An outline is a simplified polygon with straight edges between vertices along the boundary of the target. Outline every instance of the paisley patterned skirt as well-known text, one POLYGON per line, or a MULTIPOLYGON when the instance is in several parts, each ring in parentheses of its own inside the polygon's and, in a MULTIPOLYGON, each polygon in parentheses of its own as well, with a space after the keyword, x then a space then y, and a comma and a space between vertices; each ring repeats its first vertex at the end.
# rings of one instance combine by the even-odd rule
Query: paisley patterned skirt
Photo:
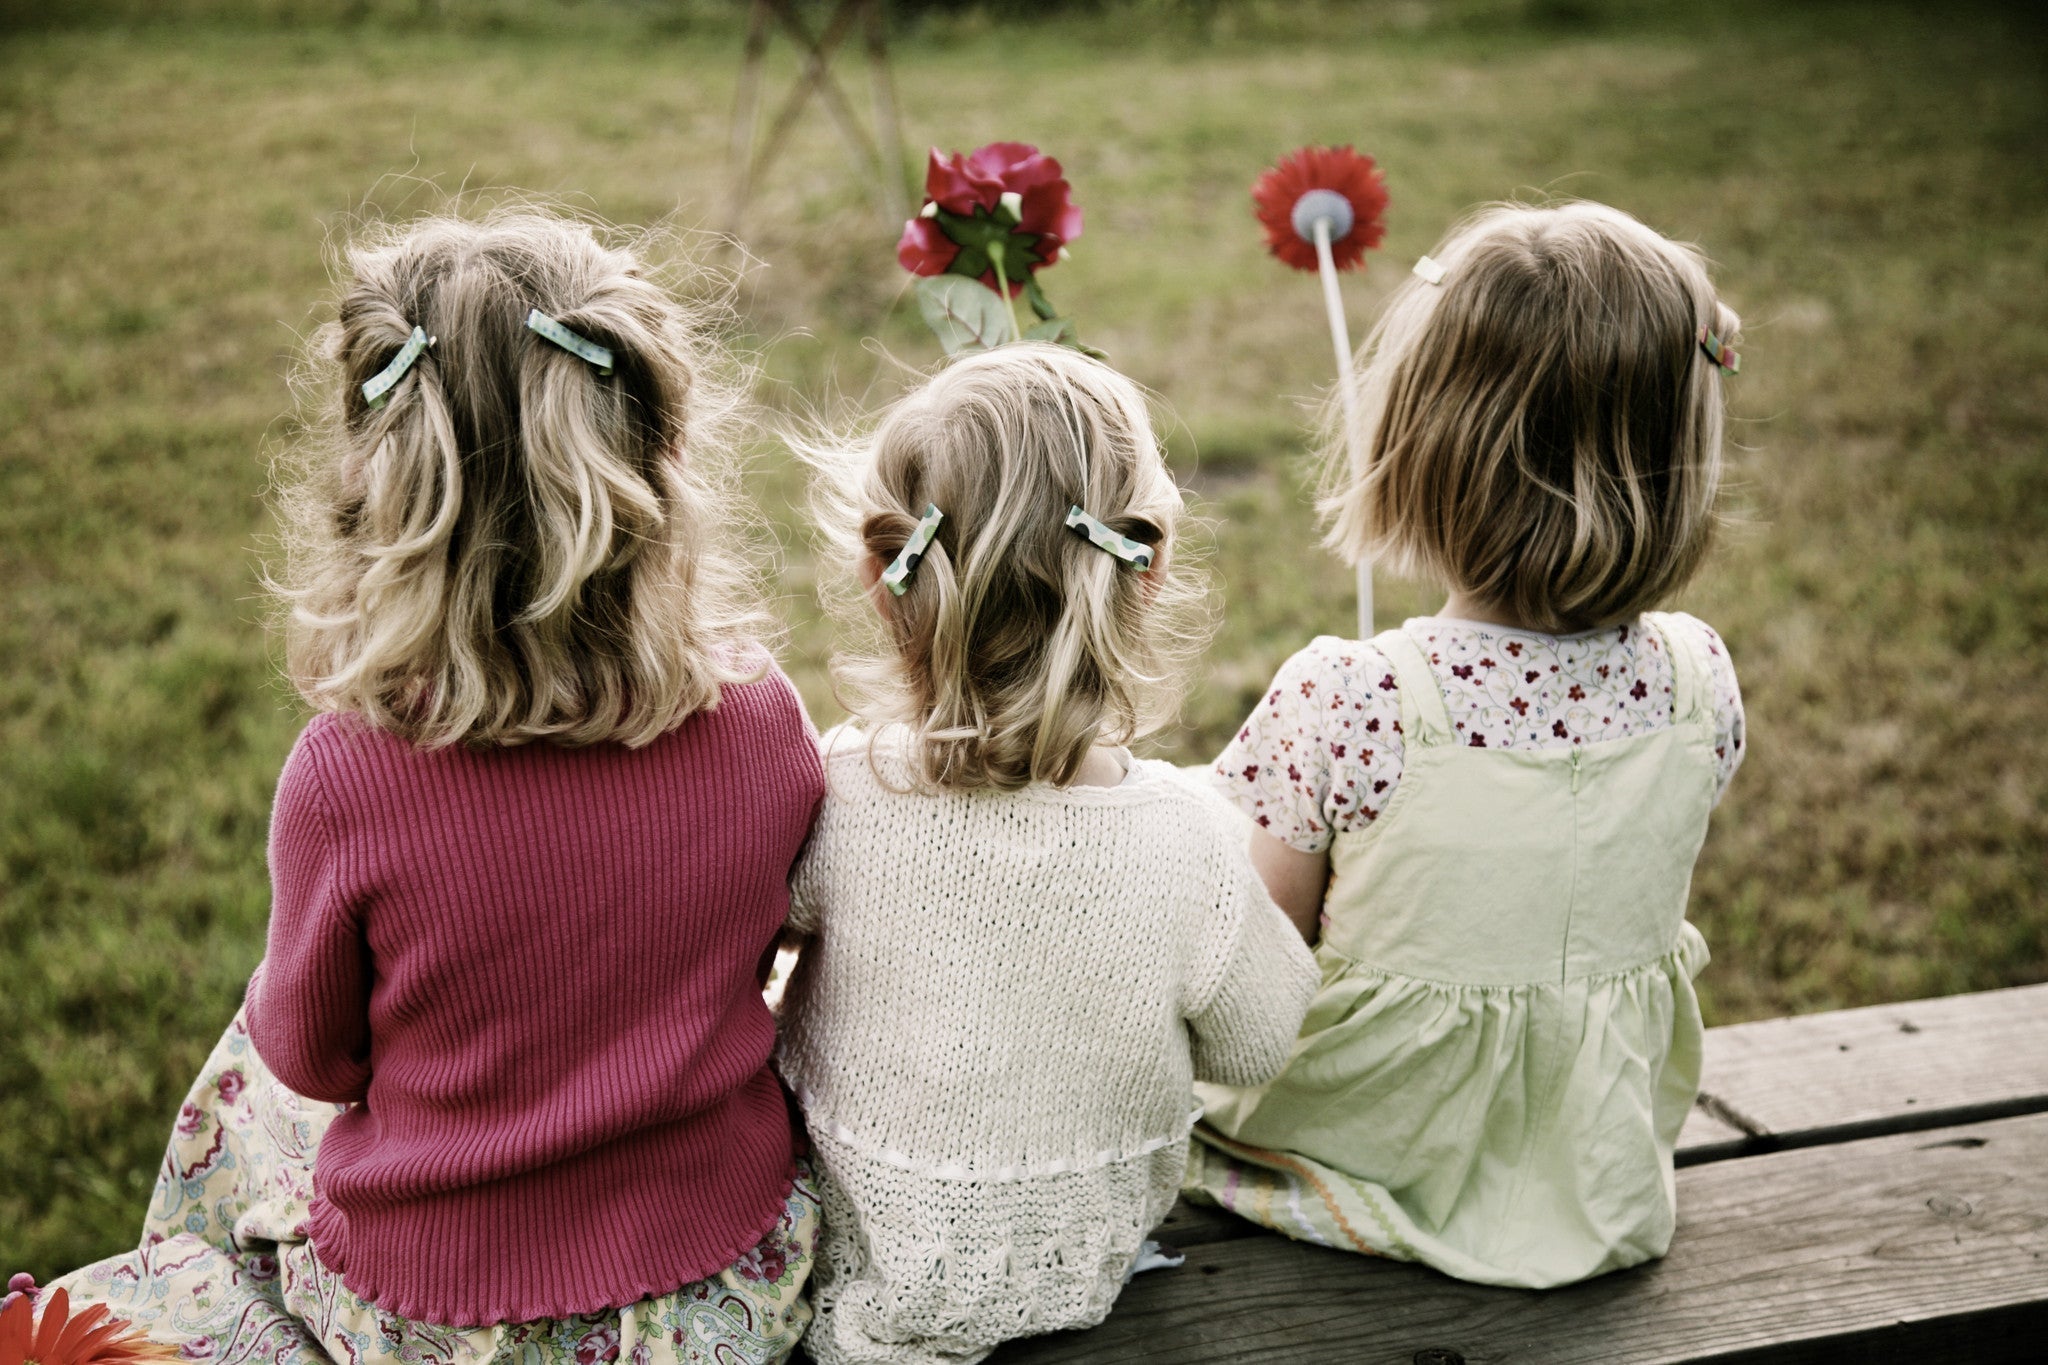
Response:
POLYGON ((719 1275, 623 1308, 580 1317, 469 1329, 446 1328, 400 1318, 358 1298, 316 1258, 304 1232, 315 1152, 328 1124, 343 1108, 299 1097, 272 1077, 256 1054, 239 1013, 208 1060, 181 1110, 152 1198, 140 1250, 96 1263, 57 1281, 78 1305, 101 1302, 192 1360, 218 1365, 621 1365, 774 1365, 787 1359, 812 1318, 804 1295, 818 1232, 818 1196, 807 1165, 802 1162, 779 1223, 753 1248, 719 1275))

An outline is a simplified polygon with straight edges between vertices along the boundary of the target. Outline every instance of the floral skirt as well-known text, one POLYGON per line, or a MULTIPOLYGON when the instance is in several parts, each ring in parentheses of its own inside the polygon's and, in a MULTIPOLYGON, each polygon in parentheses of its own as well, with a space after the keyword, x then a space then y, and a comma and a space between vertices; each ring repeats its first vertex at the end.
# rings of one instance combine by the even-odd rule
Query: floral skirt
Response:
POLYGON ((151 1201, 140 1250, 96 1263, 57 1281, 78 1305, 101 1303, 193 1361, 279 1365, 485 1365, 774 1365, 787 1359, 812 1318, 804 1295, 818 1233, 818 1196, 807 1164, 801 1162, 779 1223, 756 1246, 718 1275, 616 1310, 569 1318, 461 1330, 406 1320, 363 1301, 317 1259, 305 1233, 315 1153, 325 1128, 343 1108, 299 1097, 270 1075, 252 1045, 239 1012, 210 1057, 181 1110, 151 1201))

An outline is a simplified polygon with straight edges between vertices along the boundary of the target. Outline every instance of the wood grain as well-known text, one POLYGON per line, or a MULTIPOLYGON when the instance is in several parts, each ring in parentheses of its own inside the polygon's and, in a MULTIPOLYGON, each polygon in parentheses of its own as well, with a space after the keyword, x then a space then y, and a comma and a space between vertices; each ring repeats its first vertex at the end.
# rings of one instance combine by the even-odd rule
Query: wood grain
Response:
POLYGON ((1402 1365, 1434 1359, 1449 1365, 1638 1365, 1705 1360, 1754 1362, 2039 1360, 2048 1337, 2048 1115, 2029 1116, 1710 1163, 1680 1172, 1681 1228, 1670 1257, 1659 1263, 1549 1293, 1492 1289, 1456 1282, 1427 1270, 1311 1247, 1264 1235, 1186 1245, 1187 1266, 1138 1277, 1107 1322, 1096 1330, 1013 1342, 991 1358, 1000 1365, 1246 1364, 1264 1362, 1402 1365))
POLYGON ((1680 1139, 1681 1163, 2048 1111, 2048 984, 1713 1028, 1706 1035, 1702 1106, 1696 1109, 1680 1139))

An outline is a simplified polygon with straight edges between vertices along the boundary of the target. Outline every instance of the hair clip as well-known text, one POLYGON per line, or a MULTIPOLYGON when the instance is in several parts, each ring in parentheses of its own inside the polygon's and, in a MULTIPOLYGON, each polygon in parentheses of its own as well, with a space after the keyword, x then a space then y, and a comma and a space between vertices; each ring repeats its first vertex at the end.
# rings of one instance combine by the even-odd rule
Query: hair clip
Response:
POLYGON ((389 392, 404 376, 424 351, 435 343, 437 338, 429 337, 422 327, 416 325, 407 341, 390 363, 375 376, 361 385, 362 395, 371 409, 378 409, 385 405, 389 392))
POLYGON ((1064 524, 1097 547, 1131 564, 1141 571, 1149 570, 1153 562, 1154 552, 1152 548, 1117 533, 1075 504, 1070 509, 1064 524))
POLYGON ((614 358, 612 350, 595 343, 565 327, 555 319, 537 309, 532 309, 526 321, 527 328, 596 367, 600 375, 610 376, 613 372, 614 358))
POLYGON ((944 513, 934 504, 928 504, 923 516, 895 558, 881 576, 882 583, 894 597, 905 594, 909 577, 918 567, 944 519, 944 513))
POLYGON ((1432 285, 1440 286, 1446 277, 1447 272, 1444 266, 1427 255, 1419 257, 1412 269, 1412 273, 1432 285))
POLYGON ((1697 336, 1701 351, 1726 374, 1738 374, 1740 369, 1740 355, 1722 343, 1707 324, 1701 323, 1697 336))

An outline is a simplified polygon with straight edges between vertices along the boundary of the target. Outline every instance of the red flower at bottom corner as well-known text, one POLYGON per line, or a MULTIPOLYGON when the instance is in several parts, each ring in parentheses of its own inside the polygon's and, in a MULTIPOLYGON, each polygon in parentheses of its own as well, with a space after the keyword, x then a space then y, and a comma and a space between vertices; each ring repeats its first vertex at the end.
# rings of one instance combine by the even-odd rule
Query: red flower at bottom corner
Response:
POLYGON ((124 1320, 112 1317, 107 1305, 95 1304, 72 1316, 67 1291, 60 1288, 44 1296, 39 1323, 36 1318, 32 1282, 23 1287, 24 1276, 16 1276, 0 1314, 0 1365, 112 1365, 128 1365, 132 1362, 176 1360, 176 1349, 150 1340, 124 1320))
POLYGON ((1334 265, 1341 270, 1359 266, 1367 250, 1379 246, 1385 233, 1383 217, 1389 201, 1383 175, 1371 158, 1346 147, 1305 147, 1286 156, 1259 177, 1252 187, 1252 197, 1270 252, 1288 266, 1309 272, 1319 268, 1315 247, 1295 230, 1291 216, 1299 199, 1313 189, 1336 191, 1349 201, 1355 218, 1349 231, 1330 243, 1334 265))

